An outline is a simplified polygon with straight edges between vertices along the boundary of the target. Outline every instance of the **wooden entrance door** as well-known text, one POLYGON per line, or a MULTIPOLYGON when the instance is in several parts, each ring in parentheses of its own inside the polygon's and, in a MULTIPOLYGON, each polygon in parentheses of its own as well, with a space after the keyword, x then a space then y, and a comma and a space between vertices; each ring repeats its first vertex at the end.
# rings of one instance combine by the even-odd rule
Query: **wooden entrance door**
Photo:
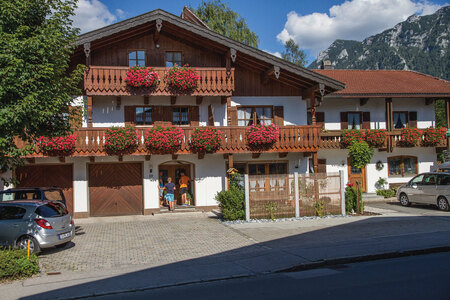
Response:
POLYGON ((142 163, 110 163, 106 164, 89 164, 89 190, 90 216, 110 216, 140 214, 143 214, 143 205, 142 196, 143 192, 142 185, 142 163))
POLYGON ((361 169, 354 167, 351 166, 351 161, 349 157, 348 159, 348 178, 349 182, 354 184, 355 188, 356 186, 356 181, 358 181, 363 192, 367 192, 366 179, 366 167, 365 167, 361 169))
POLYGON ((179 164, 175 165, 160 165, 159 170, 163 174, 163 178, 164 184, 167 183, 167 178, 170 177, 172 178, 172 182, 175 183, 176 187, 175 194, 174 193, 175 200, 175 204, 181 204, 180 186, 179 181, 181 177, 181 173, 184 172, 186 176, 188 176, 191 180, 190 185, 188 189, 191 196, 192 196, 191 205, 195 205, 194 203, 193 186, 192 179, 190 169, 190 165, 186 164, 179 164))
POLYGON ((55 186, 62 189, 66 200, 66 207, 73 216, 73 169, 72 165, 28 165, 19 167, 15 171, 15 177, 19 182, 16 187, 42 187, 55 186))

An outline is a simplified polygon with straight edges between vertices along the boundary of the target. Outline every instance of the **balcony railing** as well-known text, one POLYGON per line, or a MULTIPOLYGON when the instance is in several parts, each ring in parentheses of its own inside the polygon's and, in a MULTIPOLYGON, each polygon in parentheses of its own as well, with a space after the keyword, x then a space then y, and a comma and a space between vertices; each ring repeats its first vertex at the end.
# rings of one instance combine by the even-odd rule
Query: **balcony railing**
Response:
MULTIPOLYGON (((111 66, 90 66, 85 70, 84 77, 84 89, 87 95, 113 95, 117 96, 136 95, 178 95, 177 91, 171 90, 165 79, 165 72, 169 69, 164 67, 156 67, 152 69, 160 75, 160 82, 156 87, 151 89, 139 88, 131 88, 125 83, 126 73, 129 67, 111 66)), ((229 69, 223 68, 196 68, 200 78, 198 87, 188 94, 198 96, 230 96, 235 88, 234 68, 229 69)))
MULTIPOLYGON (((291 152, 314 152, 319 149, 320 139, 320 126, 286 126, 280 128, 280 137, 278 141, 270 147, 262 149, 253 149, 247 144, 246 135, 247 127, 227 126, 225 127, 214 127, 222 132, 223 139, 220 147, 216 153, 251 153, 274 152, 284 153, 291 152)), ((76 140, 75 149, 71 156, 103 156, 108 155, 105 150, 104 146, 105 140, 105 128, 83 128, 75 132, 76 140)), ((190 139, 195 127, 182 127, 184 132, 184 136, 181 147, 175 154, 188 154, 193 153, 190 147, 190 139)), ((138 155, 147 155, 152 153, 147 150, 144 143, 144 132, 148 129, 143 127, 137 129, 140 137, 138 146, 135 152, 131 154, 138 155)), ((45 156, 38 149, 37 152, 31 156, 45 156)))

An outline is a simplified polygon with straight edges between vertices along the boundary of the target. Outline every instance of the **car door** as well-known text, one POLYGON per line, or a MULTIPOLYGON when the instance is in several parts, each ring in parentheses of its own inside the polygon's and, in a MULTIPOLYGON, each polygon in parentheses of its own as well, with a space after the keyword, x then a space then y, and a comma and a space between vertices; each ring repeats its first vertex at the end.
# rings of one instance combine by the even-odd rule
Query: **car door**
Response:
POLYGON ((424 176, 425 175, 422 174, 418 175, 412 179, 410 181, 404 189, 407 195, 410 202, 417 202, 416 198, 417 199, 421 197, 422 191, 421 189, 422 183, 424 176))
POLYGON ((421 189, 421 196, 417 198, 419 203, 430 204, 435 204, 436 186, 436 174, 426 174, 423 179, 422 182, 422 186, 418 188, 421 189))
POLYGON ((443 173, 438 175, 437 176, 436 195, 434 204, 438 203, 437 202, 437 198, 440 196, 444 196, 447 200, 450 200, 450 174, 443 173))
POLYGON ((27 222, 23 218, 26 213, 26 209, 18 206, 0 205, 0 244, 4 246, 14 246, 15 241, 23 234, 26 233, 27 227, 27 222))

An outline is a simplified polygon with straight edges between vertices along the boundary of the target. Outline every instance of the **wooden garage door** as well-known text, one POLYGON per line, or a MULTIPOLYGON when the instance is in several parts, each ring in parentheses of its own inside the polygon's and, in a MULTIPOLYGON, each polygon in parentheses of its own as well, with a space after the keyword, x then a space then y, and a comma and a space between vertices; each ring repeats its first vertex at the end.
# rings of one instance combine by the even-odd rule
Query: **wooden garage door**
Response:
POLYGON ((89 164, 89 188, 90 210, 90 216, 114 216, 121 215, 142 214, 142 178, 141 163, 113 163, 109 164, 89 164))
POLYGON ((28 165, 17 168, 15 172, 15 177, 19 182, 17 187, 39 187, 56 186, 62 188, 66 201, 67 207, 70 213, 73 214, 73 169, 72 165, 28 165))

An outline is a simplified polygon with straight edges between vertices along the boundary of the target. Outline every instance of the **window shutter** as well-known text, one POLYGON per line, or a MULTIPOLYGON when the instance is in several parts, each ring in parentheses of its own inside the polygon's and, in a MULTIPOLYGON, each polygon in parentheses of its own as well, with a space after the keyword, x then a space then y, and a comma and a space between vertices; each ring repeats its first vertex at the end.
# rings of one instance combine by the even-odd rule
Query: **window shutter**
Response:
POLYGON ((190 106, 189 109, 189 118, 190 126, 199 126, 199 106, 190 106))
POLYGON ((365 129, 370 129, 370 112, 363 112, 362 115, 362 128, 365 129))
POLYGON ((346 112, 341 112, 340 115, 341 123, 341 127, 342 131, 344 129, 348 129, 348 113, 346 112))
POLYGON ((409 121, 408 123, 409 127, 413 128, 417 128, 417 112, 413 111, 412 111, 410 112, 409 113, 409 121))
POLYGON ((124 106, 124 117, 125 125, 130 125, 135 124, 135 115, 136 111, 135 106, 124 106))
POLYGON ((316 112, 316 125, 320 125, 320 126, 324 127, 325 123, 324 116, 324 112, 316 112))
POLYGON ((238 125, 237 118, 237 107, 235 106, 231 106, 233 107, 229 107, 228 110, 227 115, 228 113, 228 125, 231 126, 236 126, 238 125))
POLYGON ((284 126, 284 107, 282 106, 275 106, 274 109, 274 124, 278 126, 284 126))
POLYGON ((173 108, 170 106, 161 106, 163 119, 162 118, 162 123, 165 127, 166 126, 172 125, 173 121, 173 108))
POLYGON ((318 173, 326 173, 326 159, 318 159, 318 173))

